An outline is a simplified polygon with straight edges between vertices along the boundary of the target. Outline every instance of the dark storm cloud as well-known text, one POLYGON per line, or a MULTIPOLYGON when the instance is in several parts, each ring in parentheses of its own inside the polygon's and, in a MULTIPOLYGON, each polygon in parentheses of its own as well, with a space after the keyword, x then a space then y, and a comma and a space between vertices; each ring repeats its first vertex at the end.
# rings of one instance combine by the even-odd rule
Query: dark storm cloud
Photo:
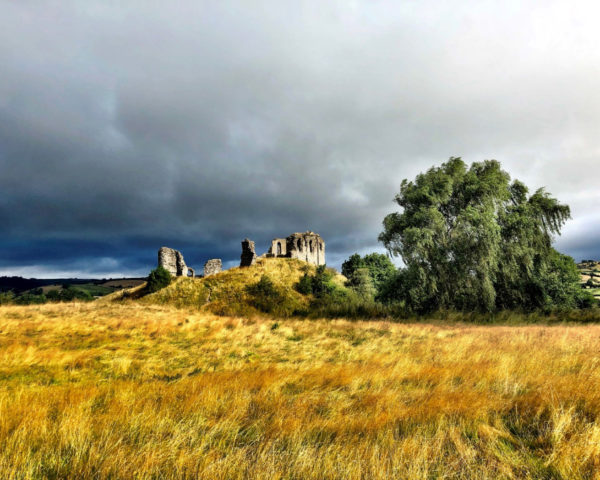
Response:
POLYGON ((354 251, 373 251, 383 216, 394 209, 392 199, 401 180, 457 154, 469 162, 496 157, 510 173, 534 188, 542 186, 572 206, 574 219, 557 245, 575 257, 600 257, 597 216, 600 144, 596 133, 600 118, 598 33, 594 21, 598 8, 590 2, 546 2, 542 5, 511 2, 418 3, 273 1, 243 2, 125 2, 0 2, 0 222, 2 226, 0 273, 144 274, 154 263, 157 248, 163 244, 182 249, 190 264, 198 267, 209 257, 220 257, 231 264, 239 257, 239 240, 249 235, 263 251, 272 237, 309 229, 321 232, 327 243, 329 263, 337 264, 354 251))

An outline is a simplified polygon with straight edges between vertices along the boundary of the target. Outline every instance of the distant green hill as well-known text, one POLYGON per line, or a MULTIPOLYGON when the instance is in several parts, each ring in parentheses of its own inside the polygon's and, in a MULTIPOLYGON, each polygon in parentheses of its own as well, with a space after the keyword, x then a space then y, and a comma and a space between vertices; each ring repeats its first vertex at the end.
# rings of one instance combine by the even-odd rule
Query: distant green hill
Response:
POLYGON ((583 287, 590 289, 590 290, 596 298, 600 300, 600 262, 592 260, 586 260, 578 264, 578 268, 580 272, 581 276, 581 282, 583 287))
POLYGON ((0 279, 0 292, 5 291, 12 291, 17 294, 39 288, 46 294, 48 291, 61 289, 63 285, 70 285, 77 286, 78 289, 90 292, 94 296, 98 296, 105 295, 119 289, 135 287, 143 283, 144 279, 140 278, 104 279, 57 278, 50 279, 25 278, 17 276, 2 276, 0 279))

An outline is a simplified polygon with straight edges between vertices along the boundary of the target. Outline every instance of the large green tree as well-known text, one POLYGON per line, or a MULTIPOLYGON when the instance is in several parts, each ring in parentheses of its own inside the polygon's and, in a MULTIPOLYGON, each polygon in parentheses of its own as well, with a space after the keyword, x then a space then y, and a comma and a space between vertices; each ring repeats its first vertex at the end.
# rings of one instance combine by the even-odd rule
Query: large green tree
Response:
POLYGON ((379 238, 392 255, 401 256, 406 266, 394 280, 396 296, 416 311, 447 309, 490 311, 505 308, 568 307, 577 304, 581 294, 574 271, 574 260, 557 253, 552 247, 552 240, 570 216, 570 209, 541 189, 530 195, 526 186, 503 171, 499 162, 492 160, 474 163, 469 167, 459 158, 454 158, 417 176, 414 181, 404 180, 395 199, 403 211, 387 215, 383 223, 384 229, 379 238))
MULTIPOLYGON (((378 291, 396 272, 396 268, 387 255, 373 252, 362 257, 356 253, 352 255, 343 263, 341 268, 342 274, 348 278, 351 284, 357 271, 361 269, 366 269, 371 279, 374 288, 378 291)), ((358 278, 363 274, 359 274, 358 278)))

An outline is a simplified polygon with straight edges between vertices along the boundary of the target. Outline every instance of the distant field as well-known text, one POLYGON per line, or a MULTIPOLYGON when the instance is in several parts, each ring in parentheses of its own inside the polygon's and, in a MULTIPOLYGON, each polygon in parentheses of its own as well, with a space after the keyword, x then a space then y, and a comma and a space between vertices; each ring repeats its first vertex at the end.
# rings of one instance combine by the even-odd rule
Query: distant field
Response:
POLYGON ((586 283, 590 278, 598 284, 599 288, 590 289, 589 291, 594 295, 594 297, 600 300, 600 262, 591 261, 589 262, 583 262, 578 264, 579 272, 581 276, 581 280, 582 284, 586 283))
MULTIPOLYGON (((98 285, 90 283, 86 284, 76 284, 71 287, 75 289, 89 292, 93 296, 101 296, 106 295, 115 291, 117 289, 102 285, 98 285)), ((54 284, 42 287, 41 287, 44 293, 54 290, 59 290, 63 287, 61 284, 54 284)))
POLYGON ((108 280, 100 284, 105 287, 110 287, 118 289, 126 288, 130 288, 138 286, 145 282, 145 279, 119 279, 115 280, 108 280))
POLYGON ((95 302, 0 308, 0 478, 251 479, 335 479, 510 478, 597 479, 600 471, 600 326, 483 326, 306 320, 236 319, 165 306, 95 302))
MULTIPOLYGON (((103 296, 122 289, 135 287, 141 285, 146 280, 142 279, 120 279, 116 280, 111 280, 99 283, 80 283, 72 284, 73 288, 89 292, 93 296, 103 296)), ((55 283, 57 284, 46 285, 41 287, 44 293, 54 290, 59 290, 63 287, 63 283, 55 283)))

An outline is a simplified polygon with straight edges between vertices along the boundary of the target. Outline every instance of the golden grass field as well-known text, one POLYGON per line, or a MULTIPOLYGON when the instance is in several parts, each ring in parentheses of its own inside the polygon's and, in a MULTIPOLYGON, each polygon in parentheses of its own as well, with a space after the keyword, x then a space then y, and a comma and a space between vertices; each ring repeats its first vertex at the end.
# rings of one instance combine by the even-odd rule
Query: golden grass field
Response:
POLYGON ((306 479, 539 478, 600 479, 600 326, 470 326, 465 324, 364 322, 220 317, 194 310, 153 305, 96 302, 0 307, 0 479, 61 478, 92 479, 157 479, 194 478, 217 479, 306 479))

